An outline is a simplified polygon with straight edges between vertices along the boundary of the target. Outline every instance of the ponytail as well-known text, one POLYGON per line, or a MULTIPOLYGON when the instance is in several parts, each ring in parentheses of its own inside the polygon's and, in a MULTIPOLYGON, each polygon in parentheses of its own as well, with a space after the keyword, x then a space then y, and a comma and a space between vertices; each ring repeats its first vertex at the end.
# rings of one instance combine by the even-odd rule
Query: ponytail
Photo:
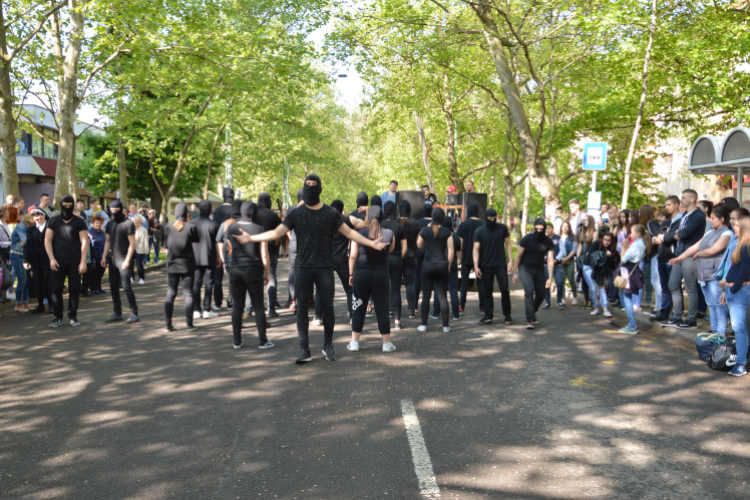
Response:
POLYGON ((177 220, 173 223, 173 227, 179 232, 184 228, 185 223, 186 222, 181 220, 177 220))
MULTIPOLYGON (((381 235, 381 227, 379 221, 375 218, 371 219, 369 224, 368 239, 373 240, 373 241, 379 239, 381 235)), ((374 258, 376 254, 374 248, 368 247, 367 251, 370 259, 374 258)))
POLYGON ((435 238, 437 238, 438 234, 439 234, 440 226, 435 224, 432 224, 432 229, 434 237, 435 238))

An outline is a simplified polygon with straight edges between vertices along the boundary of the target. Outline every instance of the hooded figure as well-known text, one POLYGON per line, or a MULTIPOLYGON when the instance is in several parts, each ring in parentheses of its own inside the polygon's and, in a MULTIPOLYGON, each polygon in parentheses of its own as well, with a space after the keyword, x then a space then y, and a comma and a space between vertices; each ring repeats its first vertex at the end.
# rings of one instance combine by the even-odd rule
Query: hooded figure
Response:
POLYGON ((371 206, 378 206, 382 208, 382 199, 380 198, 381 197, 376 195, 371 198, 371 206))
POLYGON ((224 189, 223 194, 223 202, 226 203, 231 203, 234 199, 235 194, 232 188, 228 187, 224 189))
POLYGON ((443 219, 441 226, 446 228, 450 230, 452 234, 453 232, 453 222, 451 218, 447 217, 443 219))
POLYGON ((432 223, 439 226, 442 225, 443 221, 445 218, 445 213, 442 208, 434 208, 431 213, 432 219, 432 223))
MULTIPOLYGON (((176 205, 175 210, 175 220, 178 221, 187 222, 187 218, 188 208, 184 203, 181 202, 176 205)), ((113 208, 114 202, 109 206, 113 208)), ((116 202, 120 200, 115 200, 116 202)))
POLYGON ((236 221, 240 220, 241 216, 241 206, 242 208, 243 201, 239 199, 237 199, 232 201, 231 212, 231 218, 235 220, 236 221))
POLYGON ((406 218, 410 217, 411 213, 411 207, 410 203, 406 200, 403 200, 399 205, 399 211, 402 217, 406 218))
POLYGON ((393 219, 394 221, 396 218, 396 205, 393 201, 389 201, 385 203, 383 210, 384 219, 389 220, 393 219))
POLYGON ((369 198, 366 192, 361 192, 357 195, 356 199, 357 207, 366 206, 368 206, 369 202, 369 198))
POLYGON ((477 203, 473 202, 467 206, 466 213, 467 218, 478 217, 479 211, 479 207, 477 203))
POLYGON ((338 214, 341 214, 344 210, 344 203, 340 200, 333 200, 335 201, 331 202, 330 206, 335 209, 338 214))
POLYGON ((319 177, 315 174, 309 174, 305 179, 305 183, 303 187, 303 195, 304 203, 308 206, 312 206, 317 205, 320 201, 320 195, 322 192, 322 183, 319 177), (307 185, 307 181, 315 181, 317 184, 314 186, 307 185))
POLYGON ((61 202, 61 216, 64 221, 68 221, 72 219, 73 215, 73 210, 75 205, 75 201, 73 197, 69 195, 67 195, 62 198, 61 202), (70 203, 71 205, 70 207, 66 207, 62 205, 62 203, 70 203))
POLYGON ((257 210, 258 206, 253 202, 249 201, 242 202, 241 211, 241 215, 240 222, 254 222, 257 214, 257 210))
POLYGON ((425 219, 432 218, 433 208, 431 204, 425 204, 423 210, 423 216, 425 219))
POLYGON ((203 200, 198 203, 199 213, 199 218, 209 218, 212 208, 211 202, 208 200, 203 200))
POLYGON ((534 232, 536 240, 540 242, 543 241, 546 236, 546 222, 542 217, 535 219, 534 226, 534 232), (536 230, 538 226, 543 226, 543 229, 540 231, 536 230))
POLYGON ((485 226, 491 231, 493 231, 496 227, 497 223, 496 219, 494 220, 490 220, 490 217, 497 217, 497 212, 493 209, 491 208, 486 211, 485 215, 486 219, 485 222, 485 226))
POLYGON ((123 204, 119 199, 115 199, 115 200, 109 204, 110 209, 118 208, 121 209, 117 212, 112 211, 113 218, 117 224, 123 222, 126 218, 125 214, 123 210, 123 204))
POLYGON ((259 194, 257 204, 259 208, 262 208, 271 209, 271 198, 269 194, 264 192, 259 194))

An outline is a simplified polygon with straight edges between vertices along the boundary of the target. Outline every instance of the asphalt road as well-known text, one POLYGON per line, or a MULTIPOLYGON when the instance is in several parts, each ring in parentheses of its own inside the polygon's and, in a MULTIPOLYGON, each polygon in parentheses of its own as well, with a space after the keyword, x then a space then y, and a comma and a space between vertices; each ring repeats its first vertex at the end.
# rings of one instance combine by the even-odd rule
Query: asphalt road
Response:
MULTIPOLYGON (((707 369, 686 341, 663 332, 631 336, 615 333, 618 327, 578 309, 540 311, 541 327, 531 332, 524 330, 521 291, 513 291, 514 326, 480 327, 476 294, 471 294, 466 314, 446 335, 434 320, 425 334, 417 331, 418 320, 405 320, 406 329, 393 335, 396 353, 382 354, 374 318, 368 321, 360 353, 347 352, 350 332, 341 290, 337 291, 336 363, 322 359, 322 327, 310 327, 314 362, 296 366, 297 341, 293 315, 285 310, 268 333, 278 347, 260 352, 253 319, 247 321, 244 350, 233 350, 229 313, 199 322, 199 331, 163 333, 164 273, 157 270, 137 290, 142 320, 134 326, 104 324, 112 309, 109 296, 83 299, 79 316, 83 326, 48 330, 49 317, 7 314, 0 318, 0 498, 7 499, 388 499, 692 499, 746 498, 750 476, 750 378, 736 379, 707 369), (403 410, 412 402, 419 423, 407 433, 403 410), (438 492, 423 481, 431 465, 438 492), (409 447, 414 436, 422 436, 425 448, 409 447)), ((184 328, 178 297, 175 326, 184 328)), ((280 270, 282 291, 287 272, 280 270)))

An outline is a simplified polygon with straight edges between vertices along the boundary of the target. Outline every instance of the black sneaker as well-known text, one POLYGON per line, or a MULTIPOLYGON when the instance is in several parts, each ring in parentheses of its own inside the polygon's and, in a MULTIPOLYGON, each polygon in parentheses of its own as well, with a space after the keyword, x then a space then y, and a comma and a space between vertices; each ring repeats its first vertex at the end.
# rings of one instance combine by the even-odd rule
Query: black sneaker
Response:
POLYGON ((123 320, 123 316, 121 315, 113 314, 113 315, 106 319, 105 322, 108 323, 118 322, 123 320))
POLYGON ((266 340, 266 341, 260 343, 259 345, 259 349, 263 350, 268 349, 275 347, 275 344, 271 341, 267 339, 266 340))
POLYGON ((493 323, 493 319, 487 318, 482 318, 482 319, 478 321, 477 325, 481 326, 485 325, 489 325, 493 323))
POLYGON ((329 346, 324 346, 323 353, 327 361, 335 361, 337 358, 337 356, 332 345, 327 345, 329 346))
POLYGON ((303 364, 312 361, 312 355, 310 350, 308 349, 300 349, 296 362, 296 364, 303 364))
POLYGON ((684 321, 686 322, 681 322, 676 325, 678 328, 683 329, 696 329, 698 324, 694 321, 684 321))
POLYGON ((649 317, 649 320, 653 322, 658 322, 669 321, 670 318, 661 314, 656 314, 649 317))
POLYGON ((506 316, 504 319, 505 324, 508 325, 512 325, 513 323, 513 321, 511 317, 510 316, 506 316))
POLYGON ((139 316, 131 313, 129 317, 126 321, 126 323, 131 324, 129 323, 134 323, 139 321, 139 316))
POLYGON ((193 332, 198 330, 198 327, 197 327, 193 325, 187 325, 185 331, 188 332, 193 332))
POLYGON ((416 318, 416 314, 412 312, 411 311, 408 315, 409 319, 414 319, 416 318))
POLYGON ((527 321, 526 329, 528 330, 532 330, 535 329, 535 326, 533 321, 527 321))
POLYGON ((81 325, 81 323, 76 319, 69 319, 69 325, 73 327, 76 327, 81 325))
POLYGON ((677 327, 678 325, 677 321, 676 321, 672 319, 668 319, 668 320, 660 322, 660 325, 663 327, 677 327))
POLYGON ((242 342, 241 340, 239 344, 234 344, 233 347, 235 349, 239 349, 243 348, 244 344, 243 340, 242 342))
POLYGON ((58 318, 54 318, 52 322, 49 324, 49 328, 56 328, 62 325, 63 323, 62 319, 58 318))
POLYGON ((30 311, 31 314, 38 314, 46 312, 45 311, 45 307, 42 305, 40 305, 30 311))
POLYGON ((270 318, 275 318, 279 316, 279 314, 274 310, 267 312, 267 317, 270 318))
POLYGON ((164 327, 164 332, 167 333, 174 331, 175 331, 175 327, 171 325, 169 325, 164 327))

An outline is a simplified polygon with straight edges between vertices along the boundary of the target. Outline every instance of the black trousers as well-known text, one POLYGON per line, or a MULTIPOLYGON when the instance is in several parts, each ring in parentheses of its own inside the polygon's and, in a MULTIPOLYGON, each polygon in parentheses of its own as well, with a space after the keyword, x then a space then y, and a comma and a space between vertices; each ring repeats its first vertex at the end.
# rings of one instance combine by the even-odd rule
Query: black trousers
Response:
MULTIPOLYGON (((347 300, 347 310, 351 315, 352 309, 352 286, 349 285, 349 267, 347 262, 343 264, 334 264, 334 270, 338 275, 346 294, 347 300)), ((322 316, 322 306, 318 290, 316 287, 315 298, 315 317, 319 320, 322 316)))
POLYGON ((444 327, 449 326, 449 319, 450 311, 447 297, 447 293, 449 281, 449 274, 448 263, 444 261, 433 262, 429 260, 423 261, 421 277, 423 288, 422 306, 420 310, 421 314, 421 324, 426 326, 428 321, 430 296, 434 286, 436 290, 437 299, 440 303, 440 308, 444 327))
POLYGON ((352 331, 358 333, 362 332, 365 320, 367 304, 372 297, 380 334, 390 334, 389 309, 389 297, 391 286, 389 272, 385 270, 359 269, 354 273, 353 288, 353 294, 352 331))
POLYGON ((333 303, 334 293, 334 277, 332 268, 297 268, 294 273, 297 310, 297 327, 301 349, 309 349, 309 307, 310 301, 313 296, 313 287, 317 288, 319 294, 322 311, 322 319, 324 327, 324 347, 332 344, 335 320, 333 303))
MULTIPOLYGON (((465 305, 468 292, 469 280, 469 275, 472 269, 472 264, 462 264, 460 298, 460 304, 461 308, 465 308, 465 305)), ((485 306, 485 293, 482 279, 476 278, 477 291, 478 291, 479 306, 480 310, 484 310, 485 306)))
POLYGON ((52 271, 49 269, 40 269, 35 271, 34 271, 38 276, 38 290, 37 295, 38 305, 44 307, 44 300, 47 299, 49 306, 49 310, 53 311, 53 304, 52 300, 53 294, 52 271))
POLYGON ((407 311, 411 312, 415 310, 416 306, 415 276, 416 270, 416 257, 406 257, 402 259, 404 284, 406 292, 407 306, 407 311))
POLYGON ((518 274, 524 289, 524 301, 526 318, 527 322, 531 321, 535 321, 535 316, 536 312, 545 300, 546 280, 544 268, 532 269, 525 266, 520 266, 518 274))
POLYGON ((420 257, 418 253, 416 259, 415 282, 415 306, 419 302, 419 298, 422 287, 422 268, 424 260, 424 256, 420 257))
POLYGON ((167 293, 164 305, 165 313, 165 324, 168 328, 172 326, 172 319, 175 299, 180 280, 183 282, 183 293, 185 304, 185 312, 186 324, 189 328, 193 326, 193 273, 171 273, 167 272, 167 293))
POLYGON ((264 298, 264 270, 261 268, 232 268, 230 272, 230 290, 233 298, 232 321, 232 326, 235 346, 241 344, 242 319, 245 302, 242 298, 249 294, 255 314, 255 320, 260 342, 263 343, 267 340, 266 331, 266 316, 263 302, 264 298))
POLYGON ((201 311, 201 290, 205 282, 205 293, 203 299, 203 311, 211 311, 211 306, 212 292, 214 284, 214 265, 210 266, 197 266, 194 274, 193 287, 193 307, 194 311, 201 311))
POLYGON ((63 319, 63 290, 66 276, 68 280, 69 294, 68 315, 69 319, 76 319, 80 293, 81 283, 81 277, 78 271, 79 261, 74 263, 58 261, 58 271, 52 271, 53 292, 51 305, 53 309, 55 318, 59 319, 63 319))
POLYGON ((88 281, 91 291, 102 291, 101 285, 102 279, 105 269, 99 265, 99 262, 94 262, 88 266, 87 274, 89 277, 88 281))
POLYGON ((278 255, 270 255, 270 272, 269 283, 267 287, 268 305, 268 311, 275 311, 277 299, 277 275, 278 255))
POLYGON ((296 269, 297 245, 296 240, 294 243, 290 242, 288 252, 289 250, 289 264, 288 287, 288 291, 289 295, 288 299, 290 303, 297 301, 296 292, 296 269))
POLYGON ((97 266, 91 263, 87 263, 87 272, 81 275, 80 284, 80 294, 84 295, 95 289, 92 286, 92 273, 94 268, 100 267, 97 262, 97 266))
POLYGON ((507 267, 487 267, 481 269, 484 292, 484 310, 485 318, 493 319, 494 309, 494 302, 493 293, 495 279, 497 281, 501 294, 502 313, 506 317, 510 317, 511 313, 511 304, 508 279, 507 271, 507 267))
POLYGON ((390 309, 393 310, 395 319, 400 321, 402 309, 401 284, 401 280, 404 272, 404 266, 400 254, 388 254, 390 285, 390 309))
MULTIPOLYGON (((214 303, 216 307, 220 308, 223 302, 223 279, 225 274, 224 270, 224 266, 220 266, 215 269, 214 274, 214 282, 213 293, 214 303)), ((228 294, 228 306, 232 307, 231 306, 231 294, 228 294)))
POLYGON ((114 313, 117 315, 122 315, 122 307, 119 289, 121 285, 129 303, 130 311, 133 315, 138 315, 138 309, 136 299, 129 276, 129 270, 124 271, 120 270, 123 262, 113 262, 109 266, 110 287, 113 304, 114 313))

